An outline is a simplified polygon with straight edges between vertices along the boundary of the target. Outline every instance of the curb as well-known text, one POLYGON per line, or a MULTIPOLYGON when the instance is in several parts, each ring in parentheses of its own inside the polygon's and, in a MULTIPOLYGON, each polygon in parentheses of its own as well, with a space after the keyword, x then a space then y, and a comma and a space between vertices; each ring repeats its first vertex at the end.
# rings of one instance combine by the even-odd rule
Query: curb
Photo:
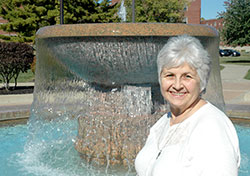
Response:
POLYGON ((26 110, 22 111, 8 112, 0 112, 0 122, 5 121, 16 120, 25 119, 29 119, 30 114, 30 110, 26 110))
MULTIPOLYGON (((250 121, 250 110, 248 105, 226 105, 226 113, 228 117, 232 120, 237 121, 250 121)), ((4 112, 0 112, 0 123, 6 122, 10 122, 20 120, 28 120, 30 116, 30 109, 17 110, 17 111, 9 109, 11 110, 4 112)))
POLYGON ((10 106, 6 106, 0 107, 0 123, 10 121, 27 120, 29 119, 30 115, 30 111, 31 105, 27 104, 29 105, 10 106))
POLYGON ((250 120, 250 106, 248 105, 243 105, 233 104, 229 104, 227 105, 226 106, 226 113, 230 118, 239 119, 246 120, 250 120))

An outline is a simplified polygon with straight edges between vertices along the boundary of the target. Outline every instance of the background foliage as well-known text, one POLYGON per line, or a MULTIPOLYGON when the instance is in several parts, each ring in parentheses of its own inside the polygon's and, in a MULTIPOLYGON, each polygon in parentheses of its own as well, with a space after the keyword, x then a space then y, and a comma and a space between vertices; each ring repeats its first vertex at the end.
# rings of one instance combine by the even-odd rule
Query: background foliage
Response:
POLYGON ((225 43, 234 46, 239 45, 241 46, 250 44, 250 35, 249 31, 250 27, 250 0, 228 0, 224 2, 224 4, 226 8, 226 12, 225 12, 219 16, 224 17, 224 25, 221 34, 222 34, 222 38, 225 43))
MULTIPOLYGON (((156 0, 136 0, 135 3, 135 21, 138 22, 159 22, 172 23, 183 22, 184 14, 184 9, 188 4, 187 0, 156 0)), ((132 0, 126 0, 125 3, 127 14, 127 21, 130 22, 132 21, 132 0)))
MULTIPOLYGON (((9 21, 9 22, 0 26, 4 31, 11 32, 17 32, 18 36, 0 36, 2 39, 23 42, 29 42, 34 41, 35 34, 38 29, 45 26, 59 24, 60 22, 60 0, 0 0, 0 16, 9 21)), ((64 21, 66 24, 87 23, 113 22, 117 22, 121 19, 115 14, 117 13, 119 4, 115 6, 110 6, 110 0, 103 0, 100 4, 98 0, 64 0, 64 21)))
POLYGON ((17 85, 17 79, 19 75, 20 72, 27 72, 30 68, 30 66, 33 61, 34 56, 33 52, 33 48, 31 46, 24 43, 6 42, 0 42, 0 75, 3 81, 4 81, 5 87, 8 91, 9 87, 10 79, 14 78, 15 82, 15 88, 17 85))

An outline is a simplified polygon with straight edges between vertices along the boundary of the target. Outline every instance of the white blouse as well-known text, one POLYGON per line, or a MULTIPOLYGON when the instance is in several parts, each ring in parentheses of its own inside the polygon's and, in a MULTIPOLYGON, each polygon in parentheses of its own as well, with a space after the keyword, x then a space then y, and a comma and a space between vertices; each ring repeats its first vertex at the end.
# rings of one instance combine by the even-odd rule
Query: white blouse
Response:
POLYGON ((207 104, 203 105, 200 109, 187 119, 181 123, 170 126, 170 119, 167 114, 161 117, 151 129, 145 145, 138 154, 135 161, 135 167, 138 175, 141 176, 238 176, 238 168, 240 164, 240 154, 238 138, 236 131, 232 123, 225 114, 210 103, 208 101, 207 104))

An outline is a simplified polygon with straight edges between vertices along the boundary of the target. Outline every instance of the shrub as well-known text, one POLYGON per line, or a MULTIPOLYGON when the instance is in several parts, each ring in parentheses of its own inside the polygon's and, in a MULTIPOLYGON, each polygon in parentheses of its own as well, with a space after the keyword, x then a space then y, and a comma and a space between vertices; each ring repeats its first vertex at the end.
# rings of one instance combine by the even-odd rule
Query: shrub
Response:
POLYGON ((17 85, 17 79, 19 75, 20 72, 27 72, 28 69, 30 69, 30 66, 33 61, 34 58, 33 49, 30 45, 24 43, 8 42, 0 42, 0 74, 7 90, 9 90, 9 83, 12 78, 14 78, 15 82, 15 88, 17 85))

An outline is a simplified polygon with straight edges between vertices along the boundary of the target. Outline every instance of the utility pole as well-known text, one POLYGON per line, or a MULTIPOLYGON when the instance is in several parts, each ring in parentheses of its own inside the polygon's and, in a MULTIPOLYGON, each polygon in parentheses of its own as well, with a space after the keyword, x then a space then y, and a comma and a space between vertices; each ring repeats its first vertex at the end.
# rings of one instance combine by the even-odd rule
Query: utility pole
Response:
POLYGON ((132 0, 132 22, 135 23, 135 0, 132 0))
POLYGON ((63 0, 60 0, 60 24, 64 24, 64 11, 63 0))

